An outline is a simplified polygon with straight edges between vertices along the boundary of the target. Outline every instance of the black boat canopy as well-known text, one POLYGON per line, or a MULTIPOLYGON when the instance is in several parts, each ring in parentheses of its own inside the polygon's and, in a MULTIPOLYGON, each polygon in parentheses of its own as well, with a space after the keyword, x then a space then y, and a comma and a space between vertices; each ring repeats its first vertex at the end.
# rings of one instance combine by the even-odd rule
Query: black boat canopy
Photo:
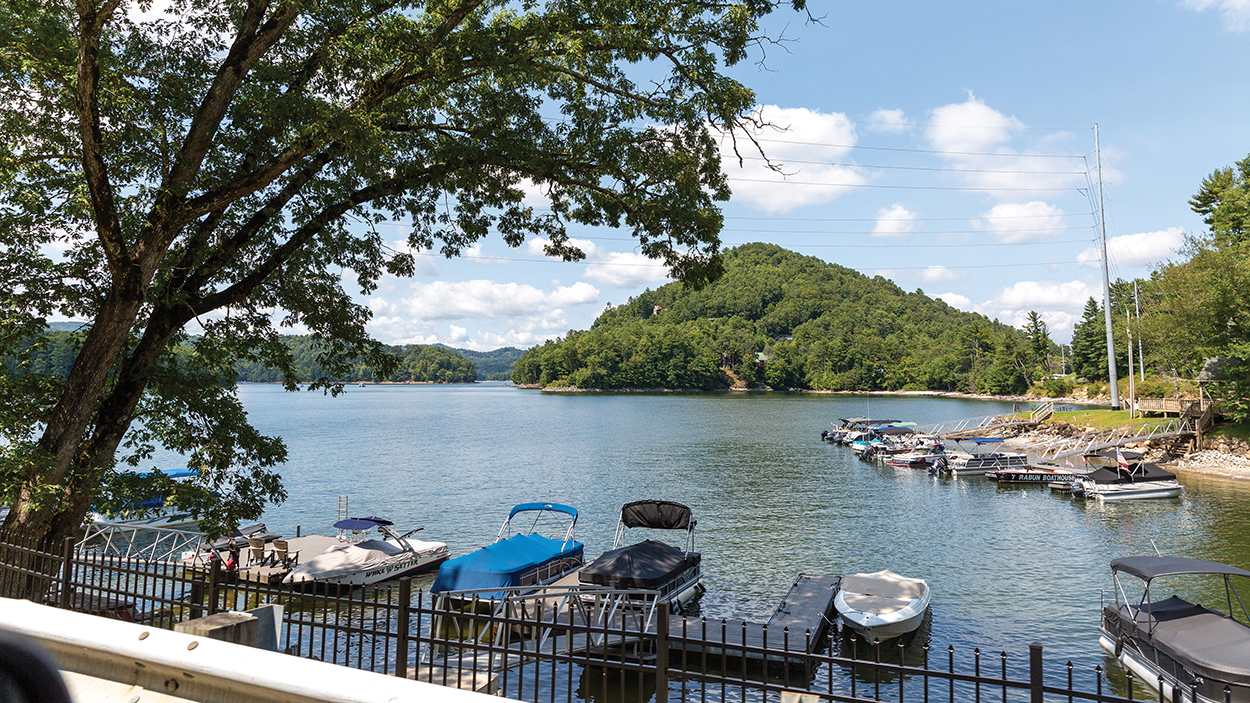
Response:
POLYGON ((885 427, 874 428, 874 432, 879 435, 897 435, 914 434, 914 430, 906 427, 887 426, 885 427))
POLYGON ((1111 562, 1112 572, 1123 572, 1147 581, 1162 576, 1186 574, 1212 574, 1250 577, 1250 571, 1208 560, 1178 557, 1141 556, 1116 559, 1111 562))
POLYGON ((692 520, 692 509, 682 504, 669 501, 653 500, 642 500, 623 505, 621 512, 621 521, 628 528, 679 529, 690 530, 698 521, 692 520))
POLYGON ((1084 475, 1097 484, 1111 484, 1174 480, 1176 475, 1152 463, 1133 464, 1130 469, 1122 469, 1116 466, 1099 468, 1084 475))

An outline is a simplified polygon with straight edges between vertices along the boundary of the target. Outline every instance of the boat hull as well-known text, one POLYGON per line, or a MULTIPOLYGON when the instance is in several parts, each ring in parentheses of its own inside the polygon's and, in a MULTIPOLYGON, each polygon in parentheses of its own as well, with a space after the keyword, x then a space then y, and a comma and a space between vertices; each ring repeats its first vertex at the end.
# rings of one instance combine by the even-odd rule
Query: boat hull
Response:
POLYGON ((1120 484, 1091 484, 1086 481, 1078 481, 1074 485, 1074 492, 1088 499, 1096 499, 1103 502, 1114 501, 1175 498, 1182 496, 1183 488, 1178 482, 1172 481, 1151 482, 1120 484))
POLYGON ((1074 472, 1068 472, 1032 469, 1000 469, 989 474, 1000 483, 1045 484, 1075 481, 1077 477, 1074 472))
POLYGON ((432 570, 448 559, 449 551, 444 543, 407 540, 414 551, 398 553, 378 563, 354 570, 345 570, 341 573, 316 573, 309 570, 310 562, 295 568, 283 579, 284 583, 296 589, 337 589, 359 587, 410 576, 432 570))

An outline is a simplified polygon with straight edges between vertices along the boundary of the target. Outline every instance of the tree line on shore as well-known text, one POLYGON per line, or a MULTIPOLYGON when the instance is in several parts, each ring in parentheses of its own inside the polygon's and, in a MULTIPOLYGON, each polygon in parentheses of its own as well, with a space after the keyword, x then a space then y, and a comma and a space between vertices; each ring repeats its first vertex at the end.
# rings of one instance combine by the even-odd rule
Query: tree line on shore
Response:
MULTIPOLYGON (((324 367, 319 359, 321 345, 312 337, 305 335, 286 335, 278 338, 289 352, 299 381, 309 383, 323 378, 342 383, 375 382, 404 383, 471 383, 478 380, 507 380, 511 373, 512 362, 521 354, 520 350, 510 347, 488 352, 476 352, 454 349, 439 345, 398 345, 385 348, 398 359, 395 370, 384 376, 362 360, 341 371, 333 374, 324 367)), ((68 376, 85 330, 50 329, 26 343, 30 346, 23 353, 21 372, 64 378, 68 376)), ((283 382, 283 373, 277 368, 259 361, 243 359, 235 362, 237 382, 283 382)), ((193 346, 185 345, 175 349, 174 359, 182 359, 194 353, 193 346)), ((4 360, 10 371, 17 371, 17 356, 9 356, 4 360)))

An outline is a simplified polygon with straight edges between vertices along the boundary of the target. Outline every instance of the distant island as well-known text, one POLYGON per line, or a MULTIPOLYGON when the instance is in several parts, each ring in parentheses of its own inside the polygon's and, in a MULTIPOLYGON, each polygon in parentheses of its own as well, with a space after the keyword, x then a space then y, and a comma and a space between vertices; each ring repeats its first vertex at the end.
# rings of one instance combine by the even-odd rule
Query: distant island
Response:
POLYGON ((902 390, 1019 394, 1052 373, 1048 367, 1058 365, 1058 348, 1046 336, 1044 322, 1033 336, 980 314, 963 312, 918 290, 909 293, 881 276, 871 278, 854 270, 768 244, 754 242, 726 251, 723 277, 699 291, 677 282, 647 291, 618 307, 606 309, 590 328, 527 350, 514 365, 512 380, 522 386, 579 389, 697 389, 760 388, 847 391, 902 390))

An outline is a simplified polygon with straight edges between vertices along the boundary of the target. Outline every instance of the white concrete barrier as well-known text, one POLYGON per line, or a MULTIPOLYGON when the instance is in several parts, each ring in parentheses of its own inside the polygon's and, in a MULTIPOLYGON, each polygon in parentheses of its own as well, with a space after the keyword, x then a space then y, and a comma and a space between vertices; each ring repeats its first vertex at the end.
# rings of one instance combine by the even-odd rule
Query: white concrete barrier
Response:
POLYGON ((0 628, 32 639, 56 659, 63 672, 70 672, 71 693, 84 687, 84 681, 113 682, 131 691, 146 690, 177 700, 200 701, 274 701, 368 703, 418 700, 422 703, 497 703, 498 697, 418 682, 142 625, 63 610, 26 601, 0 598, 0 628))

